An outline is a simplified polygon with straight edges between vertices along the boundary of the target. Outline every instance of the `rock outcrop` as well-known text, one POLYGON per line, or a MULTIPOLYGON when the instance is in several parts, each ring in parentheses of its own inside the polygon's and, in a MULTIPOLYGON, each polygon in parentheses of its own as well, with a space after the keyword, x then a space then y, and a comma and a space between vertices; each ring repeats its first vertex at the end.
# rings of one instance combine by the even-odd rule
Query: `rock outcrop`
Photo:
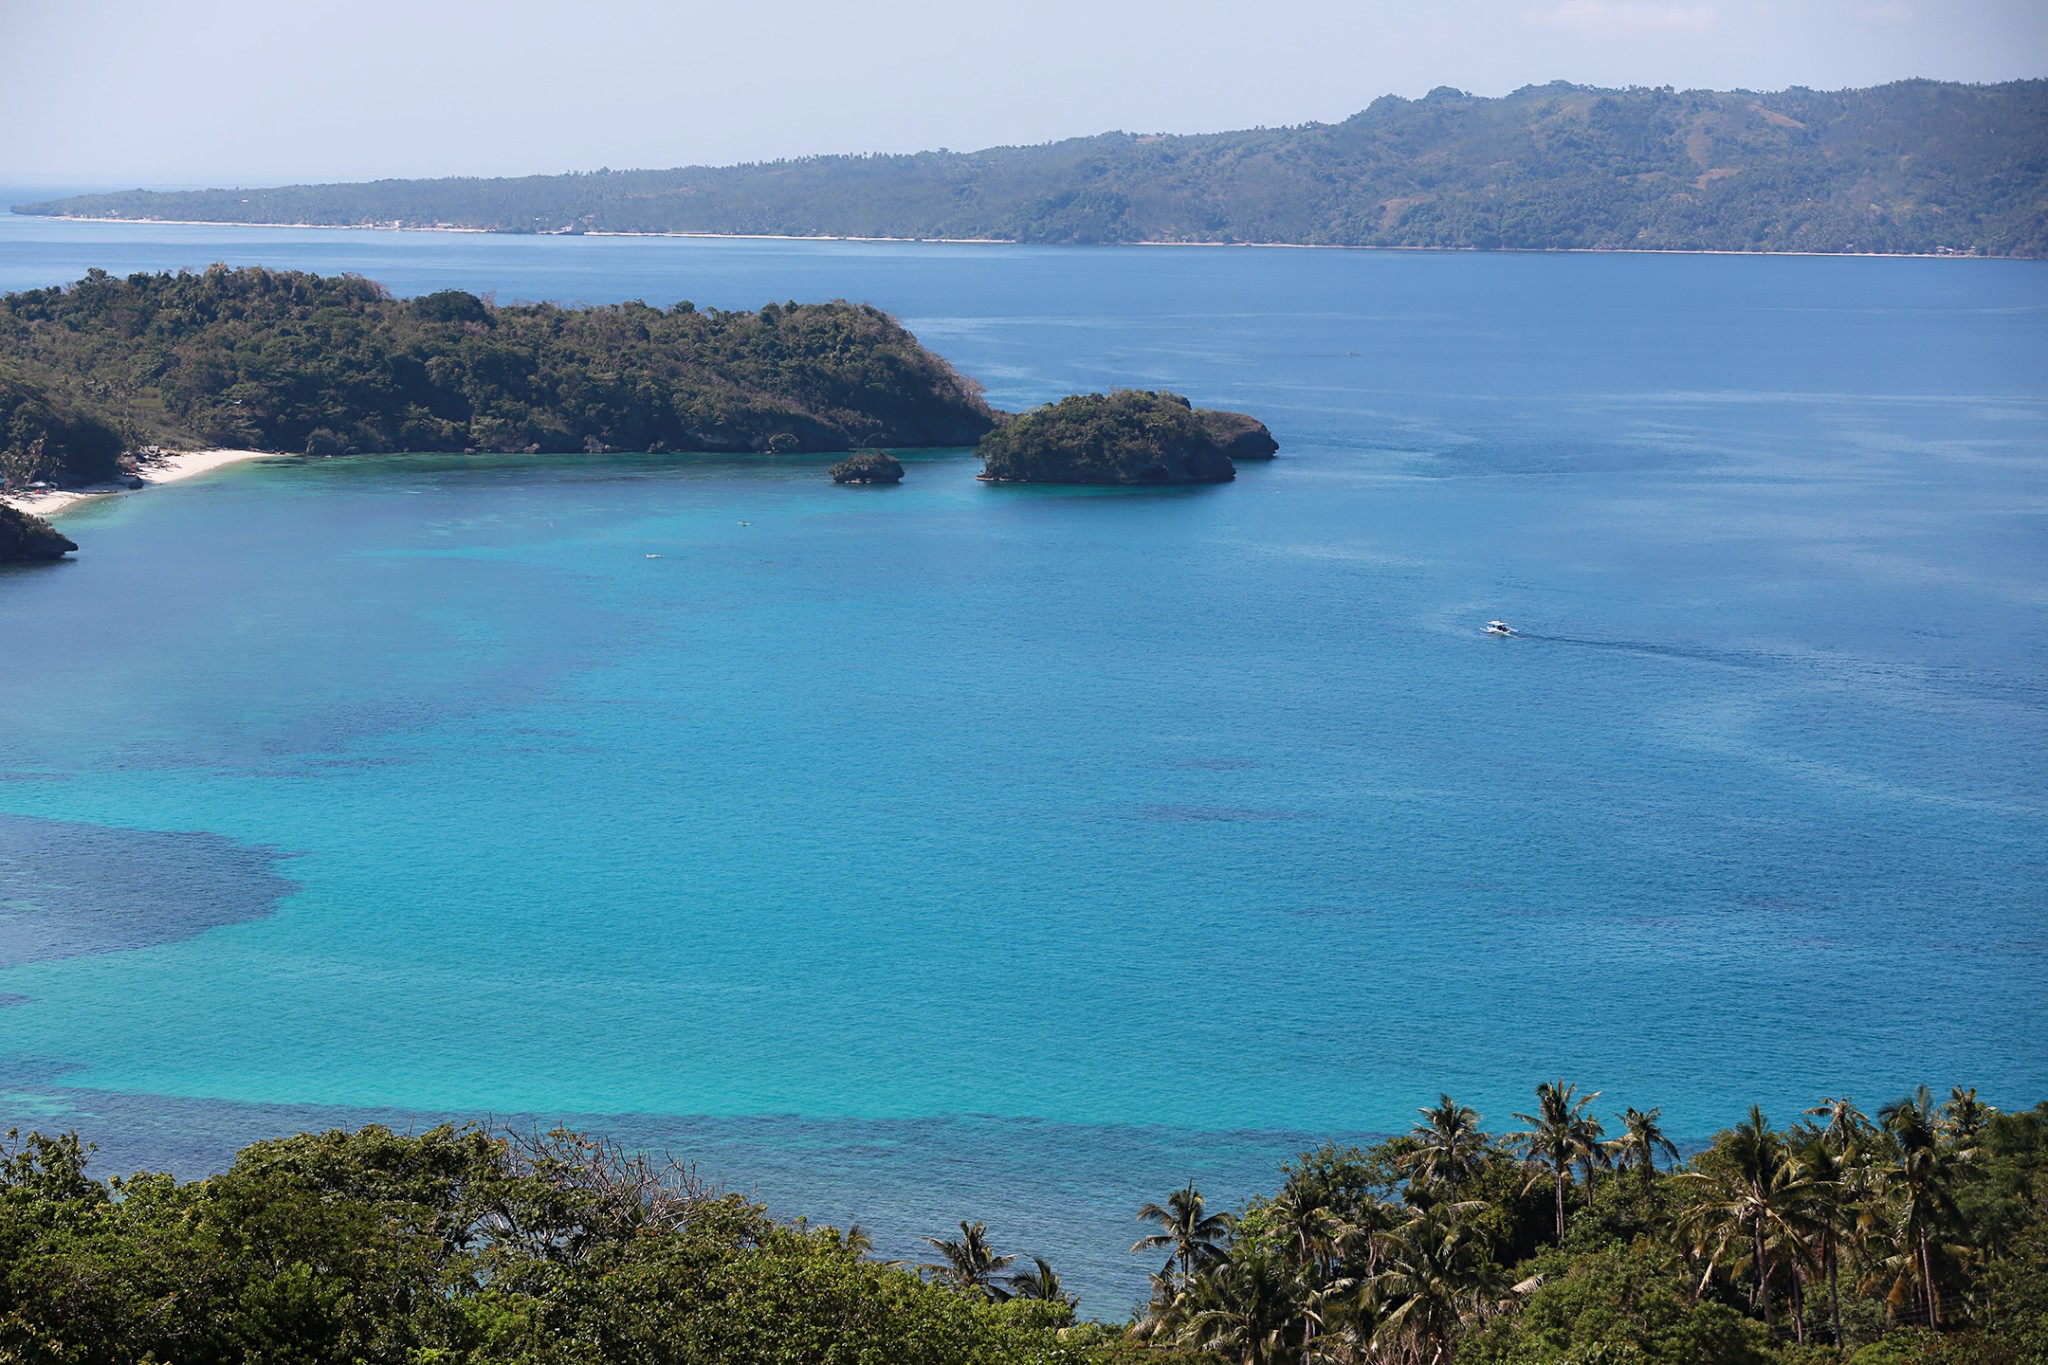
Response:
POLYGON ((79 548, 47 521, 0 501, 0 563, 57 559, 79 548))
POLYGON ((1209 434, 1233 461, 1273 459, 1277 454, 1278 445, 1265 424, 1247 414, 1233 411, 1204 409, 1196 412, 1209 434))

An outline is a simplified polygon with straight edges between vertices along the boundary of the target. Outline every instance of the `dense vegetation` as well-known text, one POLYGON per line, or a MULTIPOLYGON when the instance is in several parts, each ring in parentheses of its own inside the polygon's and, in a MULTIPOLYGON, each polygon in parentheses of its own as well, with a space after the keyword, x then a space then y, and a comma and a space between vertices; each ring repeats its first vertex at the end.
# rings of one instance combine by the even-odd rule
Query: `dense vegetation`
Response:
POLYGON ((844 303, 769 305, 754 313, 626 304, 610 307, 500 306, 456 290, 401 301, 365 279, 218 266, 203 272, 115 277, 96 270, 75 285, 0 296, 0 416, 10 461, 78 478, 141 440, 327 454, 361 451, 828 451, 862 444, 971 445, 993 422, 976 388, 879 310, 844 303))
POLYGON ((19 488, 38 481, 66 484, 90 483, 114 477, 127 442, 121 432, 102 419, 51 396, 47 389, 0 367, 0 486, 19 488))
POLYGON ((2002 1115, 1961 1089, 1939 1106, 1924 1089, 1866 1116, 1846 1097, 1823 1101, 1789 1128, 1776 1128, 1756 1109, 1678 1169, 1657 1110, 1624 1109, 1606 1129, 1589 1094, 1561 1081, 1541 1085, 1517 1132, 1491 1137, 1474 1111, 1442 1096, 1410 1133, 1364 1150, 1324 1148, 1289 1164, 1283 1188, 1233 1216, 1210 1215, 1192 1186, 1150 1211, 1173 1258, 1156 1277, 1153 1301, 1134 1331, 1147 1340, 1204 1348, 1245 1365, 1371 1362, 1477 1365, 1811 1365, 1849 1357, 1859 1364, 2048 1362, 2048 1107, 2002 1115))
POLYGON ((364 184, 83 196, 19 208, 22 212, 231 222, 465 226, 503 232, 699 232, 1076 242, 1251 242, 1449 248, 1608 248, 2048 255, 2048 80, 1980 86, 1913 80, 1860 91, 1769 93, 1586 88, 1557 82, 1489 100, 1442 88, 1416 102, 1388 96, 1343 122, 1196 136, 1103 135, 1040 146, 894 156, 837 156, 745 166, 490 179, 390 180, 364 184))
POLYGON ((1002 421, 981 443, 976 452, 985 460, 982 478, 992 481, 1082 484, 1173 484, 1226 482, 1236 477, 1228 446, 1239 446, 1267 458, 1277 448, 1261 423, 1243 414, 1198 410, 1178 394, 1121 389, 1110 394, 1075 395, 1002 421))
POLYGON ((77 545, 44 519, 0 501, 0 563, 56 559, 77 549, 77 545))
POLYGON ((144 1173, 106 1186, 86 1176, 76 1139, 30 1136, 0 1159, 0 1361, 305 1365, 316 1362, 451 1365, 459 1361, 835 1365, 938 1365, 1086 1361, 1087 1331, 1069 1347, 1056 1334, 1073 1316, 1061 1302, 1004 1304, 957 1293, 866 1257, 860 1234, 777 1224, 746 1202, 703 1190, 684 1169, 664 1168, 564 1134, 515 1141, 447 1127, 409 1138, 374 1128, 269 1141, 244 1150, 228 1172, 193 1184, 144 1173))
POLYGON ((76 1137, 12 1139, 0 1155, 0 1360, 124 1362, 585 1362, 897 1365, 997 1362, 1463 1365, 1783 1365, 2048 1361, 2048 1107, 2002 1115, 1961 1089, 1939 1106, 1924 1090, 1865 1116, 1846 1098, 1826 1101, 1786 1130, 1753 1112, 1678 1169, 1656 1111, 1625 1110, 1606 1132, 1587 1095, 1561 1082, 1542 1086, 1520 1132, 1489 1137, 1476 1114, 1445 1096, 1410 1133, 1365 1149, 1321 1148, 1287 1165, 1282 1189, 1232 1214, 1213 1213, 1192 1185, 1138 1211, 1146 1232, 1132 1249, 1160 1264, 1150 1304, 1126 1326, 1079 1323, 1055 1267, 998 1252, 980 1222, 929 1241, 936 1259, 916 1268, 873 1259, 864 1233, 773 1222, 759 1207, 703 1187, 689 1172, 565 1133, 521 1137, 446 1127, 408 1138, 375 1127, 256 1144, 216 1177, 186 1184, 151 1173, 103 1184, 88 1176, 76 1137))

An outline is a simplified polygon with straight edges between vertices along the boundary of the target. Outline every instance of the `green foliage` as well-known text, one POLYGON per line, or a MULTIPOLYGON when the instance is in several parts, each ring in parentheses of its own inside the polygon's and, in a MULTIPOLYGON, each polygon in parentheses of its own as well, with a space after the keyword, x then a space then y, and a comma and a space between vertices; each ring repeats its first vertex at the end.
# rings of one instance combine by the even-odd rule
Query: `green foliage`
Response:
POLYGON ((1593 88, 1557 82, 1486 100, 1441 87, 1418 101, 1387 96, 1344 122, 1182 137, 1109 134, 1039 146, 893 156, 834 156, 747 166, 526 177, 83 196, 16 211, 203 221, 477 227, 500 232, 691 232, 1079 242, 1249 242, 1482 249, 1614 248, 1761 251, 1963 252, 2038 257, 2048 253, 2048 80, 1976 86, 1916 79, 1864 90, 1756 92, 1593 88))
POLYGON ((1459 1365, 1550 1365, 1561 1362, 1626 1361, 1649 1365, 1765 1365, 1770 1360, 1768 1336, 1762 1324, 1719 1302, 1694 1303, 1689 1280, 1676 1256, 1652 1241, 1573 1255, 1550 1252, 1524 1268, 1544 1277, 1516 1314, 1498 1316, 1459 1347, 1459 1365))
POLYGON ((987 1365, 1012 1361, 1070 1365, 1113 1358, 1100 1333, 1072 1334, 1072 1308, 1060 1302, 987 1303, 864 1258, 835 1232, 776 1224, 756 1207, 703 1189, 687 1176, 566 1133, 518 1140, 450 1126, 412 1137, 373 1127, 257 1143, 220 1176, 186 1184, 148 1173, 109 1188, 85 1175, 86 1150, 73 1138, 29 1137, 0 1151, 0 1361, 133 1362, 441 1365, 454 1362, 643 1362, 654 1365, 987 1365))
POLYGON ((1121 389, 1110 394, 1075 395, 1005 420, 985 437, 976 451, 985 460, 983 478, 994 481, 1081 484, 1169 484, 1225 482, 1235 478, 1235 467, 1200 415, 1180 395, 1121 389))
POLYGON ((92 483, 115 477, 126 442, 114 427, 5 368, 0 368, 0 488, 19 490, 36 481, 70 484, 92 483))
POLYGON ((2036 1365, 2045 1357, 2030 1353, 2013 1342, 1974 1332, 1940 1333, 1923 1329, 1904 1329, 1890 1333, 1849 1356, 1850 1365, 2036 1365))
POLYGON ((836 450, 873 442, 925 447, 971 445, 993 422, 976 389, 879 310, 845 303, 770 305, 756 312, 653 308, 639 303, 600 308, 500 307, 456 290, 403 302, 361 278, 217 266, 204 272, 113 277, 97 270, 70 286, 0 297, 0 347, 23 377, 0 376, 0 436, 23 443, 47 432, 46 450, 76 466, 118 455, 122 443, 105 421, 77 418, 42 394, 61 390, 87 396, 93 411, 146 439, 299 452, 693 450, 735 452, 836 450))

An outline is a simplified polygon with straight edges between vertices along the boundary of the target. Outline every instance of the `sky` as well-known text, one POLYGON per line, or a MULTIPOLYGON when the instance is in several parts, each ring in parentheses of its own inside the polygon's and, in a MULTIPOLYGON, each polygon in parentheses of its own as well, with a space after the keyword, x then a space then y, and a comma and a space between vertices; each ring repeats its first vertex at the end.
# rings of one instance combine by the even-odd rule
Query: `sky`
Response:
POLYGON ((1342 119, 1385 93, 1415 98, 1442 84, 1488 96, 1543 82, 1753 89, 1860 87, 1914 76, 1977 82, 2048 76, 2048 0, 1146 0, 949 0, 215 0, 0 0, 0 182, 65 186, 237 185, 439 175, 503 175, 766 160, 810 154, 1034 143, 1110 130, 1192 132, 1342 119))

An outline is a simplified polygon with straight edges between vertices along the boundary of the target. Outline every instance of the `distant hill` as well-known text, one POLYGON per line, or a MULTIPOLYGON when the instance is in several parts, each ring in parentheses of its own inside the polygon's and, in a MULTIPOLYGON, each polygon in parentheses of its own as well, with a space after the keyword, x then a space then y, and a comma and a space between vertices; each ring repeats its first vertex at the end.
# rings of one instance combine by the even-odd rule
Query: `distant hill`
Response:
POLYGON ((1039 146, 895 156, 837 156, 741 166, 492 179, 391 180, 360 184, 82 196, 15 208, 33 214, 243 223, 460 227, 515 233, 610 232, 987 239, 1045 243, 1205 242, 1484 249, 1628 249, 2048 255, 2048 79, 1981 86, 1913 80, 1859 91, 1728 92, 1590 88, 1556 83, 1489 100, 1442 88, 1417 101, 1387 96, 1344 122, 1193 136, 1102 135, 1039 146))

